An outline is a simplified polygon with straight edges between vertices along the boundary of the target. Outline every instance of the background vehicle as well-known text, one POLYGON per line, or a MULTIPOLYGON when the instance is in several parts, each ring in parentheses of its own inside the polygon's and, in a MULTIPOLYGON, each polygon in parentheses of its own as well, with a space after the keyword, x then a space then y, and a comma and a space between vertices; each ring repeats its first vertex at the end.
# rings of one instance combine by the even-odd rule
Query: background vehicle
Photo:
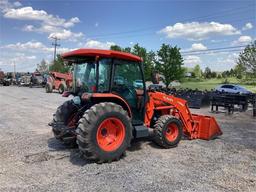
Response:
POLYGON ((22 86, 29 86, 31 83, 31 74, 29 73, 25 73, 27 74, 23 74, 20 78, 20 80, 19 85, 22 86))
POLYGON ((30 87, 36 86, 40 86, 45 87, 46 83, 44 80, 44 79, 43 75, 38 72, 33 72, 31 76, 30 87))
POLYGON ((3 71, 0 71, 0 84, 3 84, 4 80, 4 78, 5 76, 3 71))
POLYGON ((221 85, 215 88, 215 90, 221 92, 234 93, 249 94, 253 93, 252 92, 243 87, 239 85, 226 84, 222 84, 224 85, 221 85))
POLYGON ((73 88, 72 92, 65 92, 63 96, 75 95, 73 99, 66 102, 58 108, 50 125, 56 138, 61 140, 68 144, 76 142, 82 154, 88 159, 94 160, 97 162, 110 162, 114 160, 118 160, 130 145, 133 138, 147 137, 152 136, 156 144, 164 148, 169 148, 177 146, 183 135, 189 139, 204 139, 208 140, 216 137, 222 134, 222 133, 216 121, 213 117, 199 115, 190 113, 190 111, 185 100, 160 92, 150 91, 146 91, 144 76, 142 68, 142 59, 133 55, 116 51, 88 49, 80 49, 62 55, 63 59, 69 64, 74 65, 73 84, 73 88), (142 80, 143 86, 139 88, 134 87, 134 80, 142 80), (121 83, 115 79, 123 79, 119 77, 126 79, 121 83))
POLYGON ((4 86, 8 86, 12 85, 13 81, 13 74, 11 73, 6 72, 8 73, 4 74, 4 77, 2 81, 4 86))
POLYGON ((163 87, 162 85, 158 84, 152 84, 148 86, 148 90, 157 91, 161 90, 163 87))
POLYGON ((117 84, 122 85, 126 82, 125 81, 124 77, 120 76, 116 76, 115 78, 114 76, 114 82, 117 84))
POLYGON ((135 80, 134 83, 134 87, 137 88, 143 88, 143 81, 141 80, 135 80))
POLYGON ((54 89, 57 90, 61 94, 65 91, 69 90, 72 86, 72 74, 68 73, 64 74, 65 73, 53 72, 49 72, 49 75, 47 79, 47 84, 46 82, 45 88, 47 93, 51 93, 54 89))

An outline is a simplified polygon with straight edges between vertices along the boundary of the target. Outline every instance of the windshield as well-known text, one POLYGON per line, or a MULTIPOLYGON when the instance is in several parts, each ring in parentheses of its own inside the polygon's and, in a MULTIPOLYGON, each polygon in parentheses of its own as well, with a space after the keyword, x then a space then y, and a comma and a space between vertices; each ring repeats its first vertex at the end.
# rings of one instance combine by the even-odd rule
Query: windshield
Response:
POLYGON ((77 92, 81 92, 79 91, 86 92, 95 92, 96 90, 96 66, 94 61, 85 61, 87 62, 75 63, 74 67, 73 84, 75 86, 73 86, 75 90, 73 91, 77 92))
POLYGON ((110 76, 112 59, 108 58, 100 58, 96 64, 95 58, 75 58, 73 62, 74 66, 73 81, 73 91, 76 93, 83 92, 87 92, 91 93, 96 91, 100 93, 107 92, 109 92, 110 76), (97 80, 97 72, 98 74, 98 83, 97 80))

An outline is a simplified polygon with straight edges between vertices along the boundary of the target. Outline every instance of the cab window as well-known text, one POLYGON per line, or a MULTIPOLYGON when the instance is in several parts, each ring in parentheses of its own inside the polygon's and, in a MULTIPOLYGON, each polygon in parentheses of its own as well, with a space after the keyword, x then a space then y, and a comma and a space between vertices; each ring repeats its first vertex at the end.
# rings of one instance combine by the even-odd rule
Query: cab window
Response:
POLYGON ((112 59, 106 58, 102 59, 100 59, 99 64, 99 70, 98 68, 99 73, 98 88, 98 92, 102 93, 107 92, 109 92, 110 78, 111 67, 112 59))
POLYGON ((131 108, 133 114, 133 119, 140 120, 144 119, 143 118, 142 112, 144 104, 143 106, 144 99, 143 101, 144 93, 144 86, 141 69, 140 68, 140 63, 131 61, 119 60, 114 60, 114 62, 115 70, 113 79, 112 92, 117 94, 119 95, 126 100, 131 108))

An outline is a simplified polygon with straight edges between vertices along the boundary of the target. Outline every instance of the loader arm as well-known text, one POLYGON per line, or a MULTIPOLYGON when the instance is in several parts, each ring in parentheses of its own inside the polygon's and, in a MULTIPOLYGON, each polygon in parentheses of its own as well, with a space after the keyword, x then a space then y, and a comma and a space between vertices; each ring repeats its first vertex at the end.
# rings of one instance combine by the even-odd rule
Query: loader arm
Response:
POLYGON ((146 126, 150 127, 151 120, 153 116, 156 111, 160 112, 161 115, 170 114, 177 117, 182 121, 183 127, 183 133, 190 139, 195 139, 199 138, 208 140, 212 138, 222 134, 222 133, 214 117, 204 116, 202 115, 192 114, 188 108, 187 101, 180 98, 175 97, 172 95, 168 95, 164 93, 160 92, 149 92, 149 101, 146 105, 146 109, 145 122, 146 126))

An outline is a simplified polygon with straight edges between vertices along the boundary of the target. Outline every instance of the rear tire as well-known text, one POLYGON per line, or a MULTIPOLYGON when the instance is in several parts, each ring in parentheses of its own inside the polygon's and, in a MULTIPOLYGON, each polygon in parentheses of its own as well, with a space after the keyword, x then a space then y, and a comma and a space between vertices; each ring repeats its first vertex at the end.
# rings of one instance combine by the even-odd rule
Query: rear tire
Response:
POLYGON ((115 160, 119 160, 126 150, 130 145, 132 137, 132 128, 131 121, 125 110, 121 106, 114 103, 105 102, 103 103, 96 104, 86 111, 83 116, 79 121, 77 132, 77 143, 81 152, 85 157, 87 159, 93 160, 99 163, 110 162, 115 160))
POLYGON ((52 93, 53 88, 51 83, 47 83, 45 86, 46 93, 52 93))
POLYGON ((181 139, 183 134, 182 124, 180 120, 177 118, 173 116, 169 115, 162 115, 156 122, 154 128, 155 137, 154 138, 154 142, 160 146, 166 148, 171 148, 177 146, 181 139))

